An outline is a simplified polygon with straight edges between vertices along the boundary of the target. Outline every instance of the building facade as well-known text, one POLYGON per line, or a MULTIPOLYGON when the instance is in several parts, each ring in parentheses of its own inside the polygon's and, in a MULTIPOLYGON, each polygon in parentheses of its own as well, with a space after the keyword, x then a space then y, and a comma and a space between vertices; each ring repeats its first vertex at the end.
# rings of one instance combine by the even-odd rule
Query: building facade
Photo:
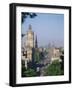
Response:
POLYGON ((49 54, 51 61, 51 62, 55 60, 59 60, 60 62, 60 52, 59 48, 53 47, 52 46, 49 50, 49 54))
POLYGON ((25 62, 25 66, 27 69, 27 64, 28 62, 32 62, 32 59, 33 49, 35 46, 34 33, 32 30, 32 26, 30 24, 27 32, 26 31, 26 36, 25 45, 23 46, 26 46, 22 48, 24 48, 22 51, 22 57, 21 57, 24 62, 25 62))

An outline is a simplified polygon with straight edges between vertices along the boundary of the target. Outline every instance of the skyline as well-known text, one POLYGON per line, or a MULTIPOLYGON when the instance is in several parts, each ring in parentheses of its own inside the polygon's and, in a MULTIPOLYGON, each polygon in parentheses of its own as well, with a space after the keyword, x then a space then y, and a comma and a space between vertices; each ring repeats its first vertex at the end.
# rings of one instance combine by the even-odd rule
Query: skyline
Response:
POLYGON ((32 18, 27 17, 24 23, 20 24, 23 26, 21 26, 22 28, 21 33, 24 34, 28 31, 29 26, 31 23, 32 29, 33 33, 34 31, 35 37, 37 35, 38 44, 39 48, 41 46, 45 46, 49 44, 50 43, 52 43, 56 45, 57 46, 62 46, 63 48, 64 44, 64 15, 62 14, 55 14, 45 13, 47 14, 43 13, 35 13, 38 15, 36 17, 31 19, 32 18))

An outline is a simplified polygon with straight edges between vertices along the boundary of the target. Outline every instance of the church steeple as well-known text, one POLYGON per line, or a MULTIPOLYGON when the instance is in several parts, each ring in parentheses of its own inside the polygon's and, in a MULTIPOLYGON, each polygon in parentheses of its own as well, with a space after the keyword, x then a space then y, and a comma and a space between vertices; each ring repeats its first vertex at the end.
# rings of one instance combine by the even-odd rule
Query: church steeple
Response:
POLYGON ((36 34, 35 43, 35 48, 38 48, 37 36, 36 34))
POLYGON ((29 30, 32 30, 32 27, 30 23, 29 28, 29 30))

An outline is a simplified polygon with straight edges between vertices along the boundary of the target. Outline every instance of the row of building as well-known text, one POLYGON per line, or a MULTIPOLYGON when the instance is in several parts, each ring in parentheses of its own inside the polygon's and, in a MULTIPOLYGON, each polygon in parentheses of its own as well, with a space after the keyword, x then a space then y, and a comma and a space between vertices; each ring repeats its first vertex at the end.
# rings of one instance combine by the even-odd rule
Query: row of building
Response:
POLYGON ((48 47, 48 49, 46 48, 38 47, 37 36, 35 36, 33 30, 32 32, 32 28, 30 24, 28 30, 26 33, 23 38, 27 38, 25 40, 25 44, 23 44, 21 53, 22 57, 21 55, 21 61, 22 59, 25 63, 25 67, 27 68, 27 64, 28 62, 32 62, 33 50, 33 49, 37 49, 36 48, 40 51, 38 52, 44 52, 42 51, 48 50, 48 54, 50 59, 52 60, 50 61, 59 60, 60 60, 60 57, 61 53, 60 48, 54 47, 48 47))

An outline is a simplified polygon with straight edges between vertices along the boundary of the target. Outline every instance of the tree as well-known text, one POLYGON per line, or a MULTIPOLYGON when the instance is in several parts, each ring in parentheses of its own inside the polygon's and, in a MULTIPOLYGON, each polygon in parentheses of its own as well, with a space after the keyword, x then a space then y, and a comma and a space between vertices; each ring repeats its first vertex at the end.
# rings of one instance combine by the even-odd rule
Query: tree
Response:
POLYGON ((63 60, 59 63, 61 63, 61 69, 64 70, 64 49, 62 52, 62 56, 61 54, 60 59, 63 60))
POLYGON ((23 68, 22 71, 23 69, 22 73, 22 77, 30 77, 37 76, 37 72, 33 69, 29 68, 27 69, 23 68))
POLYGON ((32 13, 24 12, 26 13, 22 12, 22 24, 24 22, 27 17, 31 18, 35 18, 33 17, 38 16, 34 13, 32 13))
POLYGON ((64 71, 62 70, 61 69, 61 65, 59 61, 57 60, 56 60, 52 62, 53 63, 49 65, 45 71, 46 73, 46 75, 53 76, 59 75, 63 75, 64 71))
POLYGON ((40 59, 39 52, 38 50, 35 50, 34 57, 34 61, 37 63, 39 63, 40 59))
POLYGON ((40 60, 43 60, 44 59, 44 55, 45 53, 44 52, 40 52, 39 56, 40 54, 40 60))

